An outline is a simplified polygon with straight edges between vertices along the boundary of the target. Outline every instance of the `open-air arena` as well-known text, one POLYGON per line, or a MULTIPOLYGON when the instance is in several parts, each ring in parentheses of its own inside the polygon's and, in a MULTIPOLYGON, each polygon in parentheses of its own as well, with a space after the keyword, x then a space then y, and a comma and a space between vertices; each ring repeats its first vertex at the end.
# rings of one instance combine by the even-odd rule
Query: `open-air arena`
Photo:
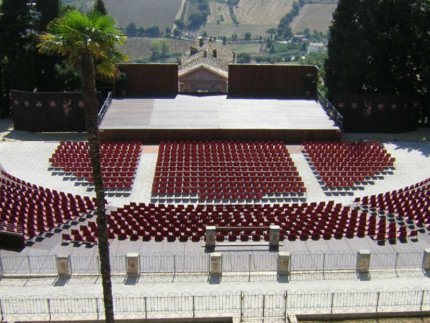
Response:
MULTIPOLYGON (((429 225, 430 131, 426 129, 394 134, 341 133, 316 101, 263 100, 258 104, 234 102, 238 108, 228 107, 228 99, 222 96, 193 98, 179 95, 171 101, 141 100, 145 113, 139 120, 146 128, 169 129, 182 126, 187 131, 197 122, 216 128, 266 128, 275 114, 284 109, 296 118, 294 122, 283 116, 284 123, 302 127, 293 106, 298 106, 304 116, 306 108, 312 109, 313 128, 325 127, 340 135, 340 140, 331 141, 305 140, 295 143, 279 140, 198 140, 163 140, 158 143, 143 143, 139 140, 101 141, 106 163, 106 196, 115 315, 117 319, 184 319, 200 321, 210 318, 229 321, 293 322, 298 319, 394 316, 424 316, 430 308, 428 272, 429 225), (196 116, 192 100, 200 100, 209 117, 196 116), (111 161, 117 153, 130 164, 119 166, 111 161), (248 115, 241 124, 237 117, 234 125, 228 113, 248 115), (248 106, 257 118, 251 118, 241 106, 248 106), (267 107, 258 122, 259 109, 267 107), (214 229, 213 241, 206 237, 214 229)), ((45 321, 96 320, 104 318, 93 199, 94 191, 88 170, 68 162, 75 160, 84 165, 86 133, 34 133, 14 129, 11 118, 1 121, 0 161, 2 168, 2 221, 14 231, 13 224, 21 223, 25 246, 20 250, 1 249, 1 317, 3 321, 45 321)), ((122 129, 124 120, 114 117, 117 104, 139 109, 138 100, 114 100, 100 125, 102 138, 115 121, 122 129)), ((272 121, 277 129, 282 122, 272 121)))

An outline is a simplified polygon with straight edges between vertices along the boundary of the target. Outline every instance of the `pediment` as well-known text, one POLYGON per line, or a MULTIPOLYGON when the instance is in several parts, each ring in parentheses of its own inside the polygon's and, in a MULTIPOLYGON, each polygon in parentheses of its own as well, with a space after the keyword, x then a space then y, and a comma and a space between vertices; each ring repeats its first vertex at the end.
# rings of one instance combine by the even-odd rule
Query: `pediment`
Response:
POLYGON ((183 72, 179 76, 179 80, 187 80, 192 81, 196 80, 207 81, 226 81, 228 77, 226 72, 212 67, 208 67, 204 65, 200 65, 198 66, 183 72))

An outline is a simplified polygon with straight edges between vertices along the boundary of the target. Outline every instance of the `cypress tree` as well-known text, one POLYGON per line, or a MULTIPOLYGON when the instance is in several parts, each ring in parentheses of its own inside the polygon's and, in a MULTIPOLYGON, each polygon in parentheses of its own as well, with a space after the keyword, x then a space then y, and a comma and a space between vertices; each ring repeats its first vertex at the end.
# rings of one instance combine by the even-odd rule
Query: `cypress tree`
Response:
POLYGON ((428 93, 428 82, 429 74, 428 61, 423 57, 428 57, 430 38, 429 16, 430 2, 425 0, 340 0, 333 16, 333 23, 330 29, 330 39, 328 45, 328 57, 325 64, 326 75, 325 80, 330 100, 340 93, 399 94, 428 93))
POLYGON ((94 4, 94 10, 98 12, 103 15, 107 15, 108 13, 107 9, 105 7, 103 0, 96 0, 94 4))

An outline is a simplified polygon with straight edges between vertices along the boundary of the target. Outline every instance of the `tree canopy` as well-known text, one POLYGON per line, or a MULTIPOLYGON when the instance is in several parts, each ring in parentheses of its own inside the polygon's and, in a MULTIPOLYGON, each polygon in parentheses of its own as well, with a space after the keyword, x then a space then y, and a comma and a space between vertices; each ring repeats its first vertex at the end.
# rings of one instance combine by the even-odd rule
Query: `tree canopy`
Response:
POLYGON ((9 94, 11 89, 32 90, 42 87, 46 84, 52 84, 50 79, 43 83, 44 74, 50 67, 37 55, 36 46, 38 39, 38 32, 46 27, 47 21, 59 13, 56 7, 58 1, 48 1, 8 0, 2 0, 0 7, 0 113, 1 117, 9 114, 9 94), (52 6, 46 6, 49 2, 52 6))
POLYGON ((428 54, 430 50, 430 2, 426 0, 340 0, 333 16, 333 23, 330 29, 330 39, 328 45, 328 57, 325 64, 326 74, 325 83, 328 89, 328 94, 331 99, 337 94, 344 93, 399 94, 428 93, 429 73, 428 54))
POLYGON ((60 55, 49 58, 37 52, 36 44, 39 40, 38 35, 45 31, 49 22, 68 10, 68 6, 62 6, 60 0, 2 0, 0 6, 0 116, 9 115, 10 98, 9 94, 11 89, 30 91, 59 91, 75 89, 77 77, 73 71, 63 64, 60 55))
POLYGON ((116 46, 123 44, 125 37, 116 27, 115 19, 111 16, 102 15, 96 11, 92 11, 84 14, 77 10, 73 10, 66 13, 63 17, 53 20, 48 26, 48 32, 41 35, 39 47, 40 52, 48 55, 57 54, 64 56, 71 65, 77 66, 82 58, 83 53, 90 55, 96 64, 96 70, 98 74, 108 77, 112 77, 116 67, 116 64, 126 59, 125 55, 116 49, 116 46))
POLYGON ((96 0, 94 4, 94 10, 98 12, 103 15, 107 15, 108 13, 108 12, 104 4, 103 0, 96 0))

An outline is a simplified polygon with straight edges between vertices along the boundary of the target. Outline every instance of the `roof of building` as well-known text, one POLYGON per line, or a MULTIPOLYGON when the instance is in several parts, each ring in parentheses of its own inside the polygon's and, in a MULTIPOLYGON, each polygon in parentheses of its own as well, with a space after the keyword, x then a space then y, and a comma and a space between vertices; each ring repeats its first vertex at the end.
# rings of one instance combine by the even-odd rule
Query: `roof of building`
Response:
POLYGON ((199 45, 192 47, 180 57, 179 72, 180 74, 184 74, 192 70, 197 66, 201 66, 202 65, 210 67, 213 70, 228 72, 228 64, 233 63, 235 56, 233 52, 223 46, 219 46, 210 41, 200 46, 199 45))

